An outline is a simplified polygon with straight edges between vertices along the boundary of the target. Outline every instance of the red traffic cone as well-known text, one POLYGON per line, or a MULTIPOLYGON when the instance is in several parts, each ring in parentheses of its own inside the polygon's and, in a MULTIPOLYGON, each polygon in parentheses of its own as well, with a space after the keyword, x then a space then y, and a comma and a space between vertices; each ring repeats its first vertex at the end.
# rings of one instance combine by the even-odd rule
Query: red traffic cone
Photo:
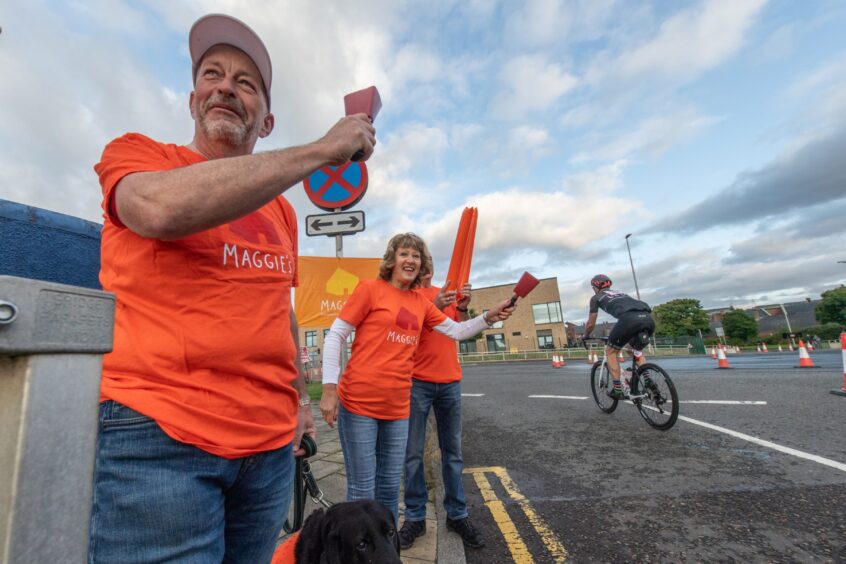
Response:
POLYGON ((760 353, 762 352, 761 346, 759 344, 757 347, 757 352, 760 353))
POLYGON ((815 368, 815 365, 810 357, 803 341, 800 338, 799 345, 799 365, 794 368, 815 368))
POLYGON ((717 352, 718 356, 718 364, 717 369, 730 369, 732 368, 729 363, 727 359, 722 346, 718 346, 717 352))
POLYGON ((717 359, 716 347, 712 346, 711 353, 711 358, 713 359, 717 359))
POLYGON ((832 390, 831 393, 837 395, 846 397, 846 332, 840 334, 841 347, 843 364, 843 388, 840 390, 832 390))
POLYGON ((587 363, 589 364, 593 364, 593 355, 591 351, 588 351, 587 356, 587 363))
POLYGON ((807 344, 807 350, 810 351, 814 351, 815 349, 811 341, 810 340, 807 344))
POLYGON ((766 343, 763 343, 762 346, 762 352, 767 353, 769 352, 767 347, 766 343))

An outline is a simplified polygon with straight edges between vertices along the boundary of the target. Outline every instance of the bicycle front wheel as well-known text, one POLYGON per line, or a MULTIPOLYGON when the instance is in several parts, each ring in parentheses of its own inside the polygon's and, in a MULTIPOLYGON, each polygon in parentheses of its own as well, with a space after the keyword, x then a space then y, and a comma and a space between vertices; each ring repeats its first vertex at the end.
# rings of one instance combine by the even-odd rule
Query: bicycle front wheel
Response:
POLYGON ((674 425, 678 417, 679 407, 677 391, 668 373, 658 365, 647 362, 638 368, 639 385, 645 395, 642 400, 636 403, 641 415, 649 425, 658 430, 668 430, 674 425))
POLYGON ((601 362, 598 362, 593 365, 591 372, 591 388, 594 400, 599 409, 608 414, 612 413, 617 407, 618 400, 608 396, 607 393, 611 388, 612 384, 607 365, 601 362))

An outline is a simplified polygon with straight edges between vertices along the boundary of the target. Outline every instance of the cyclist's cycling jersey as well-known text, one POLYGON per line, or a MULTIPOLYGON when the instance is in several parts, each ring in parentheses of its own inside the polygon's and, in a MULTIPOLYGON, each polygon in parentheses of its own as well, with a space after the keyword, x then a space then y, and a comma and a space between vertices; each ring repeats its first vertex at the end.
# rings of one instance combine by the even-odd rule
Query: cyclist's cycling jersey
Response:
POLYGON ((590 301, 589 313, 597 313, 599 308, 615 318, 619 318, 623 315, 630 312, 651 312, 651 308, 644 302, 633 298, 624 293, 613 290, 604 289, 595 294, 590 301))

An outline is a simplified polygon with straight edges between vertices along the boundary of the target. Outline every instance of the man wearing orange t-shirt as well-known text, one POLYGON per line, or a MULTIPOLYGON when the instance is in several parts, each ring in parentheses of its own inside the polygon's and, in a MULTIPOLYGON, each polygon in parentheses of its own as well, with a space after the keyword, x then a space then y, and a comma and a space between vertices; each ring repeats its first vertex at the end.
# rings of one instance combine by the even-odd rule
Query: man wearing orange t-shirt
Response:
MULTIPOLYGON (((437 426, 445 494, 443 502, 447 515, 447 528, 459 534, 466 545, 476 548, 485 546, 481 535, 469 520, 462 480, 463 462, 461 447, 462 420, 461 411, 461 370, 456 352, 455 341, 436 332, 424 331, 421 336, 413 368, 408 437, 404 468, 404 489, 405 521, 399 533, 402 550, 410 548, 417 537, 425 534, 426 505, 429 498, 425 480, 423 461, 426 429, 429 411, 434 410, 437 426)), ((421 279, 421 287, 417 291, 431 301, 450 318, 460 322, 469 319, 468 308, 471 298, 470 285, 464 285, 459 293, 442 289, 431 285, 432 272, 421 279)))
POLYGON ((195 86, 188 103, 195 126, 193 142, 184 146, 161 143, 133 132, 108 143, 96 168, 102 189, 104 214, 100 281, 117 298, 113 352, 104 358, 89 562, 269 562, 291 498, 294 450, 304 432, 314 434, 314 425, 297 349, 297 327, 289 295, 297 283, 297 221, 293 208, 280 194, 322 166, 343 164, 360 149, 368 159, 375 143, 375 131, 364 113, 343 118, 321 139, 303 146, 252 154, 257 140, 270 135, 275 122, 270 110, 271 62, 262 40, 246 25, 230 16, 210 15, 196 21, 188 38, 195 86))

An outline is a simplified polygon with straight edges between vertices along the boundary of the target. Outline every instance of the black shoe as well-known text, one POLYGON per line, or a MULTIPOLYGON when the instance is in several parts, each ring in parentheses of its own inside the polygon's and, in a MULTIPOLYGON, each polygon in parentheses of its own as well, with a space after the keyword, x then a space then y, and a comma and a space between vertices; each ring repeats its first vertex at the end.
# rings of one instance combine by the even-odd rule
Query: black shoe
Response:
POLYGON ((606 392, 607 396, 613 399, 617 400, 621 400, 625 398, 624 392, 621 387, 612 387, 606 392))
POLYGON ((400 546, 402 550, 407 550, 412 546, 416 538, 426 533, 426 524, 425 520, 419 520, 417 521, 405 521, 399 532, 400 546))
POLYGON ((447 518, 446 521, 446 525, 447 529, 455 532, 461 536, 464 544, 473 548, 480 548, 486 545, 485 544, 478 530, 469 522, 469 518, 454 520, 447 518))

